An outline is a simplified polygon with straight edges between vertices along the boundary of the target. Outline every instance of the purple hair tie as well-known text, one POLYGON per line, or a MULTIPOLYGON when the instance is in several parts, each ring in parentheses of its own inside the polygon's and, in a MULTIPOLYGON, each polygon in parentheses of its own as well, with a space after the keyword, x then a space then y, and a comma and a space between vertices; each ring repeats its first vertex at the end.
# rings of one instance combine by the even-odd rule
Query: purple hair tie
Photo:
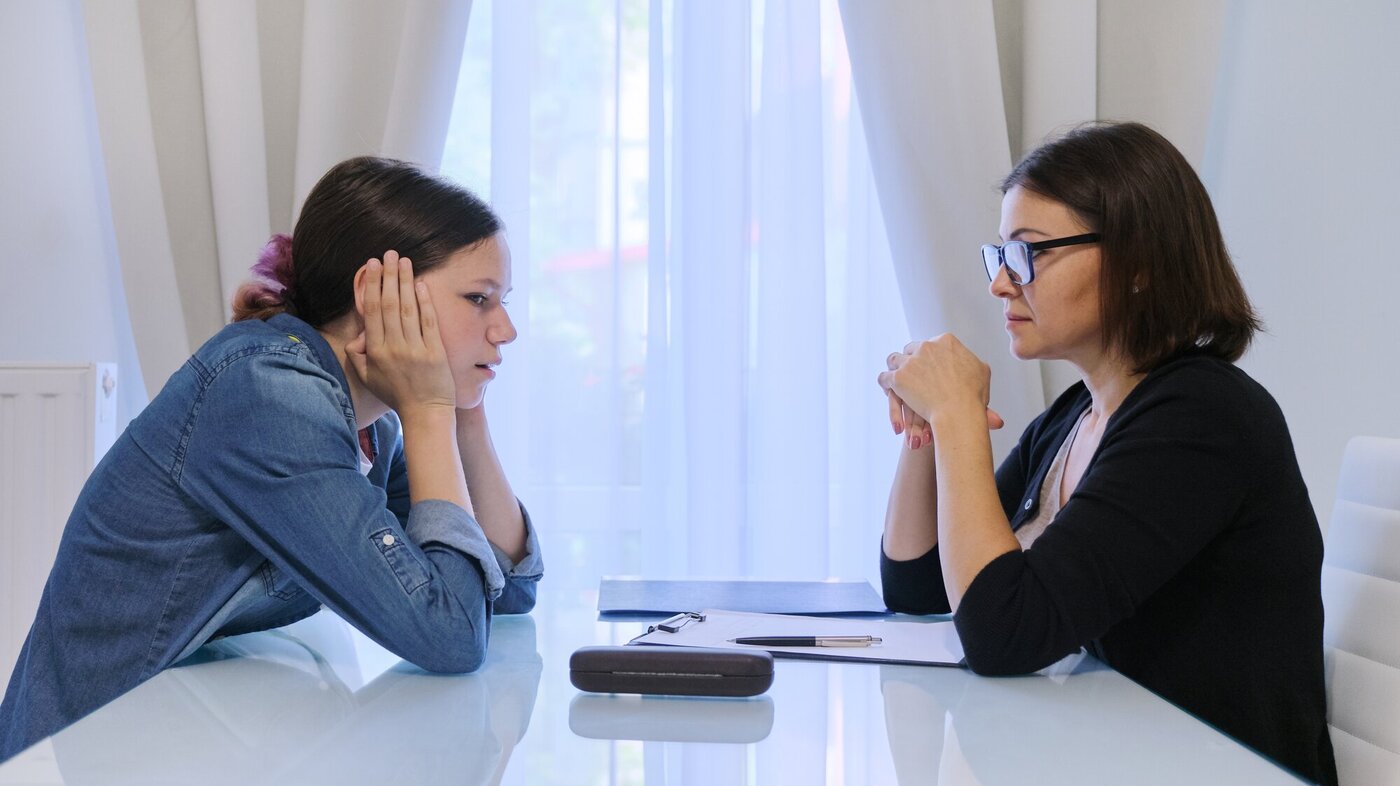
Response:
POLYGON ((290 300, 293 279, 292 258, 292 238, 286 234, 279 233, 273 235, 260 252, 259 259, 252 269, 253 274, 270 282, 281 285, 284 299, 290 300))

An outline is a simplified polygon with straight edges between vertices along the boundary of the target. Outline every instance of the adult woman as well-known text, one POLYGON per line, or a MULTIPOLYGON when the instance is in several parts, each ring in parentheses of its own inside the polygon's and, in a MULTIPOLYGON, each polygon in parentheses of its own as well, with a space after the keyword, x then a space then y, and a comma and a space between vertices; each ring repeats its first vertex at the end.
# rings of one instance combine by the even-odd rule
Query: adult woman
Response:
POLYGON ((1208 195, 1189 165, 1164 138, 1142 125, 1128 123, 1085 126, 1028 154, 1003 182, 1002 245, 983 248, 991 293, 1002 302, 1013 355, 1023 359, 1066 359, 1084 376, 1035 420, 994 475, 988 432, 989 369, 950 334, 893 353, 879 383, 889 392, 895 429, 911 428, 892 491, 883 542, 882 571, 886 602, 894 609, 923 613, 952 611, 971 668, 981 674, 1026 674, 1084 647, 1128 676, 1311 779, 1336 782, 1326 722, 1321 644, 1320 535, 1281 412, 1266 391, 1232 364, 1246 349, 1258 324, 1228 257, 1208 195))
POLYGON ((246 285, 235 298, 235 320, 196 352, 117 441, 87 482, 68 521, 52 573, 0 712, 0 759, 7 758, 187 656, 208 639, 288 624, 326 606, 402 657, 430 671, 472 671, 483 661, 491 613, 529 611, 542 567, 535 535, 498 464, 481 400, 503 346, 517 335, 500 300, 510 288, 510 262, 499 221, 487 206, 467 191, 397 161, 360 157, 333 167, 310 192, 291 238, 274 237, 254 271, 271 280, 246 285))

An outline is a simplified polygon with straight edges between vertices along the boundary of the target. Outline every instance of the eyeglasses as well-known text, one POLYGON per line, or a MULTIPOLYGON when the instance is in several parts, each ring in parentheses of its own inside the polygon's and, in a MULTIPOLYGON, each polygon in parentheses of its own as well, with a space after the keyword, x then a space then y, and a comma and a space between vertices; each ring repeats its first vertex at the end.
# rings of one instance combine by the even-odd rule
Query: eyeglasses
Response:
POLYGON ((1010 281, 1020 287, 1033 282, 1035 275, 1033 260, 1035 252, 1066 246, 1094 243, 1100 241, 1100 234, 1090 233, 1031 243, 1023 241, 1009 241, 1000 246, 989 244, 980 247, 986 273, 990 281, 994 281, 1000 267, 1005 264, 1010 281))

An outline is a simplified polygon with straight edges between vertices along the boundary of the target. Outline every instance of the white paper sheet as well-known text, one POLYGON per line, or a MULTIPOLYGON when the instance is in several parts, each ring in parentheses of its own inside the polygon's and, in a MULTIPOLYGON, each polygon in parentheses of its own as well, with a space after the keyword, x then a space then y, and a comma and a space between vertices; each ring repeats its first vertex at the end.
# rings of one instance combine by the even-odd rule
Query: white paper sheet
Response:
POLYGON ((958 666, 963 658, 963 651, 952 621, 923 622, 780 615, 706 609, 704 622, 691 622, 673 634, 658 630, 635 639, 637 644, 705 647, 729 649, 763 649, 778 657, 824 660, 846 660, 915 665, 958 666), (880 636, 882 643, 866 647, 759 647, 732 643, 730 639, 745 637, 804 636, 839 636, 880 636))

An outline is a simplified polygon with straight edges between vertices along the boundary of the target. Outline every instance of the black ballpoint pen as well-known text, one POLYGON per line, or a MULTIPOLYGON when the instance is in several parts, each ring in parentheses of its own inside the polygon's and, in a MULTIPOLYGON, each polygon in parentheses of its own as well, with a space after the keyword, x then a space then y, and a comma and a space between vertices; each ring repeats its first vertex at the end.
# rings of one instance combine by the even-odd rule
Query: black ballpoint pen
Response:
POLYGON ((784 636, 762 637, 743 637, 729 640, 737 644, 767 647, 865 647, 881 643, 883 639, 873 636, 841 636, 784 636))

